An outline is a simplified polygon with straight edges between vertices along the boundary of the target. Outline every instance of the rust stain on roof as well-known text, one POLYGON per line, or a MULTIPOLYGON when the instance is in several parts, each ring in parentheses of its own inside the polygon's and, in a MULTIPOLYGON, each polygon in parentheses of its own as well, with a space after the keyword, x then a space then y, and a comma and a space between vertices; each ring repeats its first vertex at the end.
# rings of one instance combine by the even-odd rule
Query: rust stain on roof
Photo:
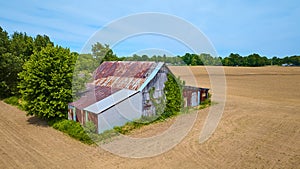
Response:
POLYGON ((79 109, 82 109, 94 103, 99 101, 116 92, 122 89, 108 87, 104 86, 95 86, 95 87, 86 92, 80 99, 74 102, 70 103, 71 106, 74 106, 79 109))
POLYGON ((102 63, 96 70, 95 69, 94 76, 95 81, 96 79, 105 78, 109 76, 124 77, 130 77, 141 78, 145 78, 146 74, 150 71, 150 72, 154 69, 157 64, 158 63, 152 62, 139 62, 135 61, 135 62, 124 61, 122 62, 106 62, 102 63))
POLYGON ((126 88, 132 90, 137 90, 145 81, 148 76, 155 68, 157 64, 158 63, 152 62, 128 62, 124 61, 126 62, 105 62, 100 65, 95 71, 93 76, 94 80, 93 84, 96 86, 105 86, 115 88, 126 88))
POLYGON ((133 90, 138 90, 139 87, 144 83, 145 79, 146 78, 140 78, 126 77, 122 77, 108 76, 110 77, 98 79, 94 81, 94 85, 97 86, 105 86, 115 88, 125 88, 133 90))
POLYGON ((82 109, 109 96, 110 95, 124 88, 132 90, 138 90, 158 64, 154 62, 121 61, 123 62, 113 61, 109 62, 104 62, 94 71, 93 76, 94 80, 92 84, 89 84, 89 88, 87 92, 78 100, 70 104, 71 105, 76 107, 82 109))

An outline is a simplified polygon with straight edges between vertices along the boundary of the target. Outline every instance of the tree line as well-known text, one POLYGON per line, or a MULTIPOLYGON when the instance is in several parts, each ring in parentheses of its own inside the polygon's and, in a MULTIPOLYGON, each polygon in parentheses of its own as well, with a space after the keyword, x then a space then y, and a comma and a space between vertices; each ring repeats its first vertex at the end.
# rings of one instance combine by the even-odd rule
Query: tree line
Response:
POLYGON ((274 57, 270 58, 264 57, 266 56, 261 56, 258 54, 254 53, 247 56, 240 56, 239 54, 235 54, 231 53, 229 56, 222 59, 222 65, 227 66, 248 66, 255 67, 260 66, 275 65, 279 65, 286 64, 292 66, 300 66, 300 56, 295 56, 297 55, 291 56, 287 56, 283 58, 274 57))
POLYGON ((258 54, 254 53, 247 56, 242 56, 238 54, 231 53, 228 57, 214 57, 209 54, 204 53, 196 54, 186 53, 185 55, 181 56, 172 57, 164 55, 163 56, 155 55, 151 57, 144 55, 140 56, 135 54, 131 56, 120 58, 121 60, 136 61, 148 61, 165 62, 171 65, 189 65, 194 66, 199 65, 203 65, 226 66, 247 66, 252 67, 272 65, 280 65, 285 64, 291 66, 300 66, 300 56, 287 56, 283 58, 274 57, 268 58, 265 56, 261 56, 258 54))

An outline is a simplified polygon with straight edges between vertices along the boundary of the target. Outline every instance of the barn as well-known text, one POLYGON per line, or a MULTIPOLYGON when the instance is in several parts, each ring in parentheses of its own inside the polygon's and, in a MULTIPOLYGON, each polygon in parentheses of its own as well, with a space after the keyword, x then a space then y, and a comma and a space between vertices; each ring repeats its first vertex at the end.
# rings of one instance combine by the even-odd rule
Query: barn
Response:
MULTIPOLYGON (((83 95, 78 100, 68 104, 68 119, 71 120, 77 121, 84 125, 87 121, 91 121, 96 125, 98 133, 101 133, 106 130, 111 129, 115 126, 122 126, 127 122, 145 116, 155 115, 155 107, 151 101, 151 97, 157 99, 164 96, 164 84, 167 80, 167 74, 171 72, 163 62, 148 62, 126 61, 111 61, 107 62, 103 62, 94 72, 93 77, 93 83, 89 84, 87 89, 83 95), (153 90, 154 90, 151 96, 150 95, 150 90, 153 90)), ((185 101, 185 106, 195 106, 199 105, 202 99, 208 96, 208 89, 198 88, 197 87, 185 86, 183 90, 183 94, 185 101)))

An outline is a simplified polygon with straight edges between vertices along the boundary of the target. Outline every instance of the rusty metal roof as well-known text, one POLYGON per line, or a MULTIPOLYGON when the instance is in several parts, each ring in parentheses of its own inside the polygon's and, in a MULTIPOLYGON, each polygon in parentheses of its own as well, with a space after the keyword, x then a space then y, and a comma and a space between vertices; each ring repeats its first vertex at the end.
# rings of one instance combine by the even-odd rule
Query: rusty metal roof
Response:
POLYGON ((160 68, 164 63, 149 62, 127 61, 111 61, 107 62, 103 62, 93 73, 94 82, 92 84, 88 84, 93 87, 91 88, 78 100, 69 105, 74 106, 79 109, 83 109, 99 101, 100 101, 118 91, 122 89, 126 89, 133 90, 137 91, 141 86, 145 86, 144 82, 148 83, 154 76, 157 72, 158 67, 160 68))
POLYGON ((146 78, 136 78, 132 77, 114 76, 109 76, 107 77, 98 79, 94 81, 94 85, 97 86, 105 86, 115 88, 126 88, 132 90, 136 90, 144 83, 145 79, 146 78))
POLYGON ((109 76, 124 77, 144 78, 150 70, 150 73, 155 67, 158 64, 154 62, 148 62, 128 61, 124 61, 118 62, 114 61, 110 61, 108 62, 104 62, 95 70, 94 75, 94 79, 104 78, 109 76))
POLYGON ((144 83, 146 79, 152 72, 155 68, 157 64, 158 63, 152 62, 136 62, 123 61, 121 62, 105 62, 100 65, 95 71, 93 75, 94 81, 94 85, 99 86, 106 86, 114 88, 126 88, 132 90, 136 90, 144 83))
POLYGON ((79 109, 82 109, 94 103, 99 101, 116 92, 120 90, 121 89, 115 88, 114 88, 103 86, 94 86, 94 87, 88 90, 80 99, 69 104, 70 105, 75 107, 79 109))

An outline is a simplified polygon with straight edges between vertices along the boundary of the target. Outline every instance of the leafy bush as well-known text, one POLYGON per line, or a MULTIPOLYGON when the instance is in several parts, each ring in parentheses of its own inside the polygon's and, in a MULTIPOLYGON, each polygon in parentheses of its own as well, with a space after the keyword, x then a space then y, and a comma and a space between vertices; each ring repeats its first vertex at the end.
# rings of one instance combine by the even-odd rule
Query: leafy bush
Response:
POLYGON ((53 123, 52 127, 67 134, 72 137, 84 143, 88 144, 92 144, 94 143, 90 137, 87 134, 82 126, 77 122, 76 122, 69 120, 60 120, 62 121, 57 121, 53 123))
POLYGON ((185 83, 178 78, 174 77, 175 76, 169 73, 167 76, 168 80, 165 83, 165 87, 164 89, 166 97, 166 106, 164 111, 161 116, 161 118, 167 118, 176 115, 180 112, 183 107, 183 99, 182 92, 184 84, 185 83))
POLYGON ((70 52, 70 50, 58 46, 54 47, 49 45, 40 51, 36 51, 31 55, 29 60, 23 65, 23 71, 19 73, 20 82, 18 87, 19 87, 22 98, 25 102, 24 107, 28 115, 34 115, 46 119, 52 119, 57 118, 61 119, 66 118, 67 114, 66 112, 68 107, 67 103, 69 103, 72 99, 72 75, 74 66, 77 56, 76 54, 70 52))
POLYGON ((90 133, 96 133, 97 132, 97 128, 95 124, 91 121, 87 121, 84 127, 85 132, 90 133))

